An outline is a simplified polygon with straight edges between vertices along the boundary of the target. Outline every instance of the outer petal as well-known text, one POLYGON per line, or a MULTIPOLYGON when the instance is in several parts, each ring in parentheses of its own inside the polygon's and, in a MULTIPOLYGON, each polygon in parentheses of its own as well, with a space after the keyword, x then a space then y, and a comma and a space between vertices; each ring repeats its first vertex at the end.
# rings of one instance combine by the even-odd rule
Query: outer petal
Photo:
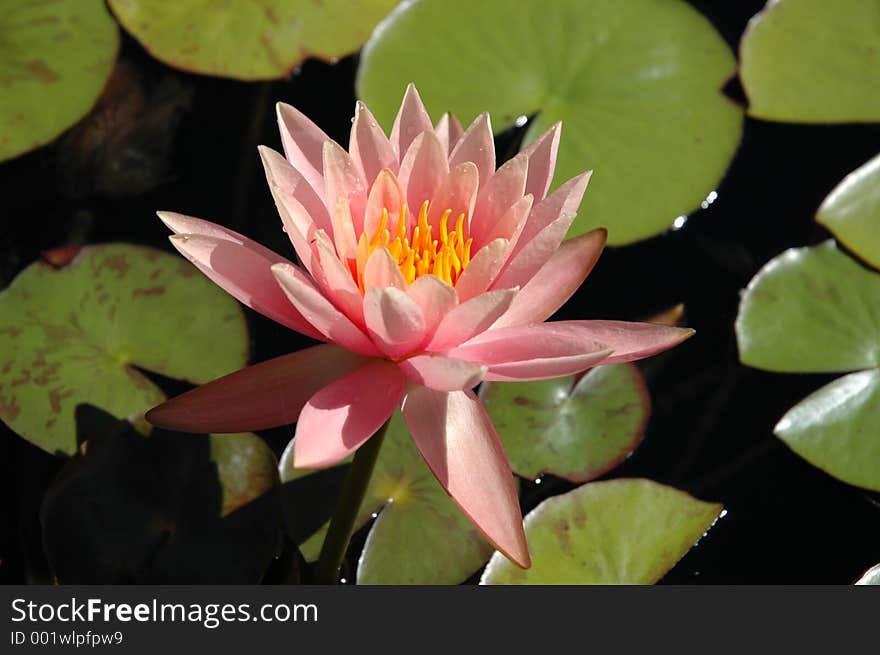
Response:
POLYGON ((561 216, 566 215, 574 216, 577 212, 592 173, 588 171, 571 179, 557 189, 549 196, 535 205, 528 219, 521 235, 519 245, 513 252, 517 253, 543 230, 561 216))
POLYGON ((438 391, 450 391, 471 389, 481 381, 487 370, 486 366, 438 355, 429 355, 425 354, 409 358, 399 363, 400 368, 408 378, 419 384, 438 391))
POLYGON ((361 293, 351 274, 350 270, 340 261, 329 237, 321 229, 315 233, 315 247, 322 274, 322 283, 327 297, 341 310, 359 326, 363 327, 363 306, 361 293))
POLYGON ((481 294, 459 305, 449 312, 439 324, 433 337, 425 350, 436 352, 449 349, 457 346, 488 329, 510 306, 518 290, 510 289, 502 289, 481 294))
POLYGON ((319 389, 333 380, 363 365, 367 360, 335 345, 323 344, 260 363, 232 373, 171 399, 147 412, 146 419, 155 426, 167 429, 201 433, 231 433, 267 429, 295 422, 307 400, 319 389))
POLYGON ((509 243, 504 239, 496 239, 477 251, 475 255, 456 282, 456 291, 461 302, 465 301, 485 291, 493 282, 504 264, 509 243))
POLYGON ((461 138, 463 134, 463 129, 457 117, 453 114, 446 112, 440 119, 435 127, 435 131, 441 144, 445 146, 448 153, 450 154, 461 138))
POLYGON ((426 275, 417 279, 408 287, 407 294, 421 307, 425 320, 426 338, 431 337, 442 318, 458 304, 458 296, 454 288, 442 280, 432 275, 426 275))
POLYGON ((275 264, 271 270, 283 290, 294 305, 325 338, 351 351, 370 356, 379 355, 378 350, 366 335, 347 317, 328 300, 312 283, 306 274, 296 266, 289 264, 275 264))
POLYGON ((502 165, 487 182, 482 182, 475 208, 474 219, 471 224, 471 232, 476 247, 480 247, 489 240, 487 236, 494 228, 501 216, 516 202, 525 195, 525 186, 528 169, 528 159, 524 154, 519 154, 502 165))
POLYGON ((363 214, 365 206, 367 188, 365 181, 357 169, 346 151, 332 141, 325 141, 323 153, 324 179, 324 193, 325 203, 328 208, 333 208, 337 206, 338 199, 342 197, 350 203, 355 235, 363 230, 363 214))
POLYGON ((283 103, 277 103, 276 108, 278 123, 285 155, 292 165, 306 180, 316 192, 321 193, 323 189, 323 144, 331 139, 307 117, 298 110, 290 105, 283 103))
POLYGON ((270 188, 277 187, 280 192, 276 199, 283 203, 288 198, 293 198, 304 209, 306 214, 315 225, 317 229, 323 229, 332 235, 332 227, 330 216, 321 196, 315 191, 301 174, 280 154, 265 146, 257 146, 270 188))
POLYGON ((488 113, 482 113, 474 120, 451 153, 449 161, 451 167, 467 162, 474 162, 479 172, 479 178, 484 184, 495 172, 495 154, 494 139, 488 113))
POLYGON ((248 240, 240 243, 230 240, 210 236, 178 234, 171 237, 172 244, 190 261, 208 277, 240 302, 275 321, 307 336, 320 340, 324 338, 297 309, 293 307, 272 279, 271 265, 288 261, 248 240))
POLYGON ((409 354, 423 343, 425 334, 425 321, 420 308, 404 291, 393 287, 369 289, 364 298, 364 315, 367 327, 374 340, 388 357, 396 359, 409 354))
POLYGON ((357 244, 349 202, 344 198, 338 196, 336 205, 332 214, 334 240, 337 253, 342 260, 345 261, 356 258, 357 244))
POLYGON ((381 288, 390 287, 406 290, 407 284, 401 272, 397 263, 385 247, 377 247, 369 257, 364 268, 364 288, 366 292, 375 287, 381 288))
POLYGON ((494 324, 493 328, 507 327, 542 322, 554 314, 582 284, 593 268, 601 253, 608 233, 603 227, 564 242, 552 257, 518 293, 507 312, 494 324))
POLYGON ((303 408, 298 420, 294 445, 294 466, 298 468, 323 468, 337 463, 359 447, 388 420, 403 398, 406 378, 396 365, 384 360, 372 360, 351 373, 332 382, 313 395, 303 408))
MULTIPOLYGON (((602 364, 609 364, 633 361, 649 357, 674 347, 695 334, 695 330, 688 328, 680 328, 661 324, 604 320, 586 320, 582 321, 559 321, 542 324, 544 329, 563 338, 573 338, 598 341, 611 347, 615 352, 602 364)), ((503 332, 503 330, 491 330, 491 333, 503 332)), ((529 328, 508 328, 512 330, 529 328)))
POLYGON ((408 204, 411 209, 410 215, 411 223, 414 223, 419 209, 424 201, 433 199, 449 172, 448 159, 439 141, 432 130, 421 134, 415 139, 401 163, 399 181, 404 190, 408 204))
POLYGON ((468 342, 447 352, 448 356, 488 365, 489 371, 485 377, 486 380, 537 380, 564 376, 580 372, 600 363, 610 363, 611 348, 594 340, 593 335, 574 330, 555 330, 556 322, 521 327, 503 328, 484 332, 468 342))
POLYGON ((517 252, 511 255, 493 284, 498 288, 507 288, 515 286, 524 286, 551 257, 558 249, 574 219, 574 215, 562 215, 543 230, 517 252))
POLYGON ((532 207, 533 199, 533 195, 529 194, 520 199, 509 208, 500 218, 493 229, 487 237, 490 241, 500 237, 508 241, 508 253, 514 252, 521 236, 521 234, 532 207))
POLYGON ((546 132, 540 136, 521 152, 529 158, 528 175, 525 193, 530 193, 539 200, 545 197, 553 177, 561 132, 561 122, 557 122, 546 132))
POLYGON ((372 114, 363 102, 357 101, 350 137, 349 147, 350 156, 358 169, 368 183, 376 178, 380 171, 387 168, 394 172, 398 171, 398 159, 395 154, 388 138, 372 114))
POLYGON ((400 108, 393 124, 390 139, 393 148, 396 155, 402 161, 412 143, 418 135, 433 128, 430 118, 414 85, 410 83, 405 92, 400 108))
POLYGON ((461 213, 465 215, 465 225, 468 225, 474 209, 479 181, 479 175, 476 166, 471 162, 465 162, 452 168, 433 197, 428 214, 429 223, 433 225, 439 225, 440 216, 447 210, 451 210, 449 224, 450 230, 461 213))
POLYGON ((498 436, 482 405, 471 392, 460 391, 445 393, 417 386, 409 391, 403 405, 404 418, 417 446, 437 479, 481 533, 500 551, 521 566, 530 567, 530 559, 523 529, 517 493, 510 467, 498 436))

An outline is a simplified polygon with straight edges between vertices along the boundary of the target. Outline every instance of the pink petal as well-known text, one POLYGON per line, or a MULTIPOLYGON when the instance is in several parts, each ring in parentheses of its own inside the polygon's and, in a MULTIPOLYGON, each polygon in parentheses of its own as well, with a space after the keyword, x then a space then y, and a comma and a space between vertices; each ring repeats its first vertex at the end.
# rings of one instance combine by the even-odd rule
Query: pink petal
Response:
POLYGON ((363 228, 363 215, 366 197, 366 183, 346 151, 332 141, 327 141, 324 145, 323 157, 324 177, 324 193, 325 203, 328 208, 336 207, 340 197, 348 201, 350 205, 355 234, 359 234, 363 228))
POLYGON ((429 207, 428 220, 431 225, 439 225, 441 215, 448 210, 452 210, 447 223, 451 231, 460 214, 464 214, 466 220, 465 225, 469 224, 474 208, 479 181, 479 176, 476 166, 471 162, 465 162, 452 168, 433 197, 429 207))
POLYGON ((606 240, 607 232, 603 227, 564 242, 552 257, 518 293, 507 312, 494 324, 493 328, 507 327, 542 322, 554 314, 584 282, 600 256, 606 240))
POLYGON ((395 364, 382 360, 372 360, 351 373, 332 382, 313 395, 303 408, 297 423, 294 445, 294 467, 302 469, 321 468, 331 466, 339 462, 369 439, 390 417, 402 400, 406 378, 395 364))
POLYGON ((425 321, 426 337, 430 338, 443 317, 458 304, 458 296, 454 288, 442 280, 432 275, 426 275, 417 279, 409 286, 407 293, 419 306, 422 310, 425 321))
POLYGON ((332 214, 333 230, 335 245, 337 253, 343 261, 353 260, 356 259, 357 243, 350 205, 346 199, 339 197, 332 214))
POLYGON ((379 355, 377 349, 367 336, 347 317, 330 302, 312 283, 306 274, 293 264, 276 264, 271 269, 277 281, 290 300, 303 316, 329 340, 351 351, 370 356, 379 355))
POLYGON ((419 384, 438 391, 452 391, 470 389, 479 384, 486 372, 487 367, 462 360, 443 356, 426 354, 408 358, 399 363, 400 368, 408 378, 419 384))
POLYGON ((507 240, 509 245, 507 250, 508 254, 514 252, 532 207, 533 199, 533 195, 529 194, 520 199, 515 203, 501 216, 493 229, 486 238, 490 241, 500 238, 507 240))
POLYGON ((498 436, 482 405, 471 392, 459 391, 445 393, 422 387, 415 387, 409 391, 403 405, 404 419, 417 445, 433 474, 475 526, 497 549, 521 566, 529 567, 530 559, 523 529, 518 497, 510 467, 498 436))
POLYGON ((398 159, 395 154, 388 138, 372 114, 363 102, 357 101, 350 137, 349 146, 350 156, 358 169, 368 183, 376 178, 380 171, 387 168, 394 172, 398 171, 398 159))
POLYGON ((465 162, 473 162, 477 167, 479 174, 479 180, 485 184, 495 172, 495 154, 494 139, 488 113, 482 113, 473 121, 456 146, 449 157, 450 166, 455 166, 465 162))
POLYGON ((203 385, 169 400, 147 412, 146 418, 151 424, 164 429, 203 433, 232 433, 267 429, 294 423, 307 400, 321 387, 359 367, 367 360, 335 345, 322 344, 250 366, 203 385))
MULTIPOLYGON (((560 321, 542 324, 546 329, 562 338, 592 340, 605 344, 615 352, 602 364, 610 364, 634 361, 649 357, 674 347, 694 335, 695 331, 689 328, 680 328, 661 324, 604 320, 584 320, 582 321, 560 321)), ((520 328, 504 328, 512 330, 520 328)), ((491 333, 497 332, 493 329, 491 333)))
POLYGON ((362 295, 349 270, 339 259, 329 238, 321 229, 315 233, 315 247, 322 274, 322 281, 326 296, 356 324, 360 327, 364 327, 362 295))
POLYGON ((426 349, 433 352, 442 351, 456 346, 487 330, 493 323, 507 311, 517 291, 510 288, 483 293, 459 305, 446 314, 438 326, 434 335, 426 349))
POLYGON ((504 263, 509 243, 503 239, 496 239, 479 249, 456 282, 456 291, 460 301, 465 301, 485 291, 494 280, 504 263))
POLYGON ((538 201, 545 197, 553 177, 558 150, 562 123, 558 121, 546 132, 521 151, 529 158, 528 173, 525 192, 532 194, 538 201))
POLYGON ((400 108, 393 124, 390 139, 394 151, 400 161, 404 158, 412 143, 418 135, 433 128, 430 118, 414 85, 409 84, 404 95, 400 108))
POLYGON ((512 254, 493 284, 494 288, 510 288, 516 286, 525 286, 529 281, 546 263, 559 248, 574 218, 574 215, 562 215, 521 248, 518 253, 512 254))
POLYGON ((242 236, 242 242, 200 234, 177 234, 170 238, 173 245, 205 275, 239 301, 258 312, 283 325, 312 338, 323 340, 323 335, 315 329, 297 309, 293 307, 272 279, 271 268, 272 264, 290 262, 242 236))
POLYGON ((449 169, 447 157, 437 137, 431 132, 424 132, 416 137, 401 163, 399 181, 405 192, 410 212, 411 223, 415 223, 415 218, 423 202, 432 200, 449 173, 449 169))
POLYGON ((425 322, 419 305, 403 291, 394 287, 369 289, 364 298, 364 315, 367 327, 374 340, 389 358, 396 359, 409 354, 424 342, 425 330, 425 322))
POLYGON ((591 175, 591 170, 569 180, 541 202, 536 204, 530 215, 521 235, 519 247, 514 250, 514 254, 518 253, 524 245, 528 243, 546 227, 563 215, 576 215, 591 175))
POLYGON ((385 247, 378 247, 371 253, 364 267, 364 288, 366 292, 375 287, 381 288, 392 287, 406 291, 407 284, 396 261, 385 247))
POLYGON ((556 330, 557 322, 526 326, 494 329, 484 332, 462 345, 449 351, 448 356, 488 365, 490 371, 485 375, 485 380, 538 380, 574 374, 601 363, 610 363, 611 348, 602 343, 593 335, 573 330, 556 330))
POLYGON ((488 241, 487 235, 491 232, 502 215, 516 202, 525 195, 525 186, 528 169, 528 158, 524 155, 520 154, 510 160, 500 167, 488 181, 483 183, 476 203, 474 217, 471 226, 471 234, 474 239, 474 245, 480 247, 488 241))
POLYGON ((453 114, 446 112, 440 119, 435 127, 435 132, 442 145, 446 148, 446 151, 450 154, 461 138, 463 134, 463 129, 457 117, 453 114))
POLYGON ((278 102, 276 106, 277 118, 284 151, 287 158, 293 166, 316 192, 321 193, 324 187, 323 180, 323 144, 331 139, 307 117, 298 110, 290 105, 278 102))
POLYGON ((389 169, 383 169, 375 179, 370 189, 364 214, 364 226, 363 231, 370 237, 375 234, 381 219, 383 209, 388 211, 388 220, 386 227, 393 235, 402 206, 406 199, 396 176, 389 169))
POLYGON ((314 237, 317 227, 306 209, 295 198, 285 195, 279 186, 270 183, 270 190, 285 231, 301 263, 310 274, 319 275, 320 271, 310 244, 314 237))
POLYGON ((294 199, 303 210, 308 218, 318 229, 322 229, 332 235, 332 226, 329 213, 323 202, 323 196, 318 194, 305 179, 283 156, 271 149, 264 146, 257 146, 270 188, 277 187, 280 192, 276 199, 283 203, 289 198, 294 199))

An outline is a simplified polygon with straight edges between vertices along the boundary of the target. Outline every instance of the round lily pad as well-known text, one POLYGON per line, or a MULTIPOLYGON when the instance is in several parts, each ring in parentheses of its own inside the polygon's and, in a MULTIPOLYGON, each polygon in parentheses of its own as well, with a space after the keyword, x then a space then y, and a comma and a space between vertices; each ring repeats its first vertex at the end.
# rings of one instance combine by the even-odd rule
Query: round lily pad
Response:
POLYGON ((218 2, 209 0, 109 0, 109 4, 121 24, 156 58, 173 67, 192 72, 244 80, 276 79, 286 77, 304 58, 315 57, 331 60, 355 51, 362 45, 378 21, 396 4, 396 0, 264 0, 258 2, 218 2))
POLYGON ((0 418, 22 437, 49 452, 71 454, 77 449, 74 409, 80 403, 92 403, 116 416, 138 418, 149 408, 164 400, 164 394, 137 369, 145 369, 173 378, 200 384, 244 366, 248 355, 248 338, 243 313, 238 304, 183 259, 147 247, 119 244, 85 246, 67 266, 58 270, 40 260, 27 268, 0 295, 0 418))
POLYGON ((519 569, 496 551, 485 570, 480 584, 653 584, 674 566, 714 523, 722 511, 722 505, 700 501, 679 490, 644 479, 619 479, 585 484, 568 493, 545 500, 525 517, 525 529, 533 566, 527 570, 519 569))
POLYGON ((817 220, 832 232, 836 238, 850 250, 876 268, 880 269, 880 155, 878 155, 845 178, 823 202, 817 215, 817 220))
POLYGON ((873 0, 772 0, 750 23, 741 41, 741 77, 749 102, 749 114, 758 118, 779 121, 805 123, 880 122, 880 2, 873 0))
POLYGON ((534 382, 487 382, 482 385, 480 395, 498 431, 514 472, 526 478, 535 478, 544 473, 551 473, 574 482, 585 482, 607 472, 631 454, 641 440, 650 412, 650 400, 645 383, 637 367, 631 364, 596 367, 581 377, 574 376, 534 382))
POLYGON ((31 0, 5 0, 0 13, 0 84, 3 100, 0 104, 0 161, 11 158, 50 142, 88 113, 100 94, 113 69, 119 43, 118 29, 102 0, 56 0, 49 2, 35 2, 31 0))
MULTIPOLYGON (((490 557, 492 549, 448 496, 428 468, 411 438, 399 411, 392 418, 356 523, 358 529, 376 515, 360 557, 357 575, 357 584, 457 584, 468 578, 490 557)), ((281 458, 281 479, 289 485, 315 473, 292 469, 292 443, 281 458)), ((317 560, 326 530, 326 525, 300 545, 301 551, 308 561, 317 560)), ((285 502, 297 502, 292 496, 285 495, 285 502)), ((310 502, 301 495, 298 502, 310 502)))
POLYGON ((865 573, 855 584, 858 585, 880 585, 880 564, 877 564, 867 571, 865 573))
POLYGON ((41 516, 46 553, 56 577, 65 584, 218 584, 253 584, 259 581, 274 555, 280 534, 277 464, 273 452, 254 434, 212 436, 157 432, 148 438, 141 435, 123 420, 107 433, 88 436, 82 453, 73 457, 47 492, 41 516))
POLYGON ((387 128, 394 116, 402 88, 414 81, 433 116, 451 110, 467 122, 483 111, 489 111, 496 131, 512 127, 521 117, 534 116, 523 140, 527 145, 556 122, 563 121, 554 186, 591 168, 595 172, 571 232, 577 234, 599 226, 607 226, 609 244, 624 244, 658 234, 669 228, 677 217, 696 208, 718 186, 740 140, 742 112, 720 92, 736 69, 735 57, 707 19, 681 0, 559 0, 554 2, 494 0, 419 0, 401 5, 375 31, 362 52, 357 82, 358 94, 387 128))
POLYGON ((866 268, 838 249, 832 240, 815 247, 791 249, 769 262, 751 281, 742 298, 736 323, 736 330, 741 361, 749 366, 779 372, 846 372, 880 366, 880 274, 866 268))
POLYGON ((880 378, 880 370, 873 369, 847 375, 834 381, 810 395, 786 413, 775 428, 775 434, 803 458, 837 478, 854 485, 880 492, 880 378))

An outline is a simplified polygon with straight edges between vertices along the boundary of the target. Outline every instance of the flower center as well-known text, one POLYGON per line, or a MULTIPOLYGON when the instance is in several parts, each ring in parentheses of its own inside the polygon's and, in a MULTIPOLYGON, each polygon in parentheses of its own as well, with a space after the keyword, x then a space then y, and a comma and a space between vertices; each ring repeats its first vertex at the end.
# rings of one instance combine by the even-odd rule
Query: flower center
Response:
POLYGON ((359 239, 356 252, 357 281, 360 289, 364 291, 364 271, 368 258, 377 247, 386 248, 396 262, 406 282, 410 284, 419 277, 430 274, 454 286, 460 275, 470 261, 470 252, 473 239, 468 237, 464 213, 458 214, 453 231, 449 229, 448 224, 452 209, 445 210, 439 219, 438 234, 434 233, 435 226, 428 222, 429 201, 425 201, 421 206, 416 223, 411 230, 407 220, 407 205, 403 203, 393 234, 388 228, 388 210, 383 208, 379 224, 373 234, 362 233, 359 239))

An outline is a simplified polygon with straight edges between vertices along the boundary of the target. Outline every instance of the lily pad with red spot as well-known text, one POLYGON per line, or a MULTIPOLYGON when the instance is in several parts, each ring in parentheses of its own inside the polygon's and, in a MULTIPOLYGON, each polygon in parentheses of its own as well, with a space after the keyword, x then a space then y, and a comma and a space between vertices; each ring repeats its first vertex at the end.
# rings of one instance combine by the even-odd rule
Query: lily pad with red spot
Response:
POLYGON ((532 558, 532 568, 522 570, 496 551, 485 570, 480 584, 654 584, 666 574, 712 526, 722 513, 723 505, 698 500, 682 491, 646 479, 619 479, 585 484, 570 492, 547 499, 525 517, 525 530, 532 558))
POLYGON ((544 473, 551 473, 574 482, 586 482, 610 470, 631 454, 641 441, 650 412, 650 400, 645 383, 637 367, 631 364, 596 367, 583 375, 531 382, 487 382, 481 386, 480 395, 502 440, 514 472, 523 477, 533 479, 544 473))
POLYGON ((115 415, 140 423, 143 412, 165 399, 163 392, 140 371, 146 370, 193 383, 203 383, 244 366, 248 355, 248 338, 243 313, 239 305, 183 259, 148 247, 119 244, 85 246, 61 269, 40 260, 28 266, 0 295, 0 419, 21 436, 50 453, 73 454, 77 448, 74 408, 81 403, 94 404, 115 415))
MULTIPOLYGON (((474 573, 490 556, 492 549, 447 495, 428 468, 413 442, 399 412, 393 416, 380 451, 379 458, 357 518, 357 529, 369 523, 374 512, 377 516, 370 528, 358 565, 357 584, 458 584, 474 573)), ((285 485, 285 503, 310 503, 309 496, 302 492, 311 477, 327 474, 331 469, 319 472, 297 470, 292 467, 292 441, 280 460, 281 477, 285 485)), ((307 561, 314 561, 318 557, 326 530, 326 524, 302 543, 300 548, 307 561)))
POLYGON ((156 58, 173 67, 192 72, 244 80, 278 79, 289 75, 297 64, 310 56, 330 60, 354 52, 363 44, 378 21, 396 4, 396 0, 264 0, 258 2, 218 2, 209 0, 109 0, 109 4, 121 24, 156 58))
POLYGON ((12 158, 50 142, 88 113, 100 94, 113 69, 119 43, 118 29, 102 0, 4 0, 0 12, 0 87, 2 94, 0 105, 0 161, 12 158))

